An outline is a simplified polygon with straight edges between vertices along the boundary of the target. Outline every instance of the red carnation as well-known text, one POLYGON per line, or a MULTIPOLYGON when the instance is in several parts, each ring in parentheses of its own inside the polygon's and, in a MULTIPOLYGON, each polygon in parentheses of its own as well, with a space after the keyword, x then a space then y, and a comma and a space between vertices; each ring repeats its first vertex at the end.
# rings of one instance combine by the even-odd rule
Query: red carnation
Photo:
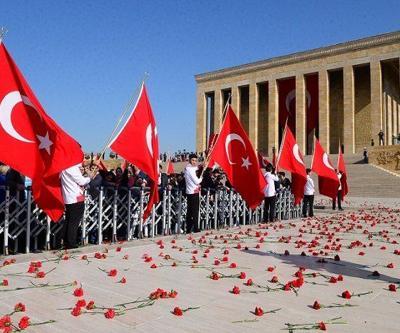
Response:
POLYGON ((344 280, 342 275, 340 275, 342 274, 338 275, 337 280, 339 281, 343 281, 344 280))
POLYGON ((121 247, 117 247, 116 250, 116 252, 119 252, 123 249, 121 247))
POLYGON ((17 303, 14 308, 14 311, 17 312, 25 312, 26 310, 26 306, 22 303, 17 303))
POLYGON ((76 288, 73 293, 74 296, 78 297, 82 297, 84 292, 83 293, 83 289, 81 288, 76 288))
POLYGON ((95 304, 94 301, 89 301, 89 303, 87 303, 86 308, 88 310, 93 310, 95 308, 95 304))
POLYGON ((108 276, 113 277, 115 277, 117 274, 117 270, 116 269, 112 269, 108 272, 108 276))
POLYGON ((240 290, 239 287, 235 286, 234 286, 231 292, 233 292, 231 293, 238 295, 236 294, 240 294, 240 290))
POLYGON ((318 328, 321 330, 326 331, 326 326, 324 322, 320 322, 318 325, 318 328))
POLYGON ((20 320, 18 324, 19 329, 23 330, 27 328, 30 324, 30 318, 27 316, 23 316, 20 320))
POLYGON ((336 278, 332 276, 329 281, 331 283, 337 283, 337 278, 336 278))
POLYGON ((389 291, 394 292, 396 292, 396 285, 394 284, 389 284, 389 291))
POLYGON ((80 315, 81 313, 81 307, 76 306, 72 309, 71 314, 76 317, 80 315))
POLYGON ((256 316, 262 316, 264 313, 263 309, 260 307, 256 307, 254 313, 256 316))
POLYGON ((267 269, 268 272, 273 272, 275 268, 276 267, 269 266, 267 269))
POLYGON ((229 267, 232 268, 236 268, 237 266, 237 264, 235 263, 231 263, 229 267))
POLYGON ((149 267, 153 269, 157 268, 157 265, 153 263, 153 264, 149 267))
POLYGON ((252 279, 248 279, 246 283, 247 286, 249 286, 253 285, 253 283, 252 279))
POLYGON ((246 273, 244 272, 240 272, 239 279, 245 279, 246 277, 246 273))
POLYGON ((36 278, 44 278, 46 275, 47 274, 43 271, 40 271, 36 273, 36 278))
POLYGON ((115 316, 115 311, 112 309, 108 309, 104 314, 105 318, 109 319, 113 319, 115 316))
POLYGON ((127 283, 126 282, 126 278, 124 277, 123 276, 119 282, 123 284, 127 283))
POLYGON ((387 268, 394 268, 394 264, 393 263, 389 263, 387 266, 387 268))
POLYGON ((351 299, 351 295, 349 291, 347 290, 342 293, 342 297, 346 299, 351 299))
POLYGON ((8 286, 9 284, 8 280, 7 279, 3 279, 2 283, 0 284, 3 286, 8 286))
POLYGON ((322 307, 321 306, 319 302, 317 301, 314 302, 312 307, 314 308, 312 309, 318 310, 322 307))
POLYGON ((181 308, 177 307, 175 307, 173 311, 173 314, 176 316, 182 316, 183 314, 183 312, 181 308))
POLYGON ((86 301, 84 299, 80 299, 80 301, 79 299, 75 305, 75 307, 85 307, 86 305, 86 301))
POLYGON ((271 280, 269 281, 272 283, 277 283, 278 281, 278 277, 277 276, 273 276, 271 280))

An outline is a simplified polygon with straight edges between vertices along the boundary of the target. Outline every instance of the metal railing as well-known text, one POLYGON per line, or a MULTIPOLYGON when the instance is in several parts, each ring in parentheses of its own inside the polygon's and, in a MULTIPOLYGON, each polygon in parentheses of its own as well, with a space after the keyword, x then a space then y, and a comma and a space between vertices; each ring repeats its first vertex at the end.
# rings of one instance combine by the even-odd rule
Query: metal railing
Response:
MULTIPOLYGON (((132 240, 136 238, 151 237, 182 233, 185 228, 185 219, 187 206, 185 194, 177 189, 168 189, 160 190, 160 202, 152 208, 152 213, 148 219, 143 220, 143 212, 148 200, 148 190, 141 188, 122 189, 108 188, 100 188, 86 193, 84 217, 80 229, 80 236, 82 244, 101 244, 106 241, 113 242, 120 240, 132 240)), ((0 204, 0 246, 3 250, 3 254, 7 255, 12 248, 14 252, 27 252, 59 248, 61 241, 61 237, 64 220, 55 223, 51 221, 35 203, 30 189, 12 194, 8 188, 0 187, 6 197, 0 204)), ((249 209, 239 194, 232 190, 224 189, 213 191, 203 189, 200 197, 199 226, 201 230, 217 229, 222 227, 255 224, 263 221, 263 204, 255 209, 249 209)), ((296 218, 301 216, 300 206, 294 206, 294 199, 289 190, 283 190, 277 194, 276 207, 276 216, 279 220, 296 218)))

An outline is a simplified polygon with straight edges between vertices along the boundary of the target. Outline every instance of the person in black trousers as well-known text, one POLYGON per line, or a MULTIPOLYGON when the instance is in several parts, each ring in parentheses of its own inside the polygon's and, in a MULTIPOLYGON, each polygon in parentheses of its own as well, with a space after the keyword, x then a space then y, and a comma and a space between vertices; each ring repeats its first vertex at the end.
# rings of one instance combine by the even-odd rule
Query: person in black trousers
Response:
POLYGON ((302 210, 302 215, 303 217, 307 217, 307 210, 308 212, 308 216, 311 217, 313 216, 314 192, 315 193, 314 183, 310 175, 311 171, 311 169, 307 168, 306 170, 307 176, 307 180, 304 189, 303 205, 302 210))
POLYGON ((189 164, 185 168, 184 174, 186 186, 187 205, 186 224, 186 233, 197 232, 199 231, 198 218, 199 220, 199 207, 200 199, 199 195, 200 191, 200 185, 203 179, 197 175, 198 168, 197 165, 197 155, 193 154, 190 154, 189 159, 189 164))

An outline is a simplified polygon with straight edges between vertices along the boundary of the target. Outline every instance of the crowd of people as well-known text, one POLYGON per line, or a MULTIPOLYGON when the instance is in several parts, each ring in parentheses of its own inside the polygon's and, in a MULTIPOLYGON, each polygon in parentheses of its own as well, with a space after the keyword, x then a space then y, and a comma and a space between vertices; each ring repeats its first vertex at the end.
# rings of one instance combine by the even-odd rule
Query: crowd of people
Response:
MULTIPOLYGON (((83 217, 84 207, 84 187, 93 198, 98 196, 100 188, 104 188, 105 196, 114 195, 115 191, 125 191, 130 189, 134 195, 140 195, 141 188, 150 186, 152 181, 143 171, 131 164, 125 162, 120 166, 113 169, 108 169, 101 160, 92 156, 85 160, 84 163, 74 166, 63 171, 60 176, 63 196, 66 208, 63 234, 64 246, 69 249, 77 246, 78 227, 83 217)), ((183 172, 176 173, 167 175, 160 163, 160 173, 158 185, 161 196, 164 189, 168 189, 172 191, 181 191, 187 198, 186 233, 198 232, 199 204, 199 193, 205 194, 209 191, 212 197, 217 190, 225 189, 230 190, 232 187, 223 171, 219 168, 208 168, 204 170, 202 166, 197 164, 204 160, 194 153, 185 152, 174 155, 177 160, 183 159, 188 162, 183 172)), ((265 197, 264 206, 264 221, 274 222, 276 218, 275 210, 277 193, 291 187, 291 181, 284 172, 276 172, 272 164, 268 164, 263 171, 267 184, 264 193, 265 197)), ((21 202, 26 198, 26 179, 21 174, 5 165, 0 165, 0 203, 5 200, 5 193, 4 186, 8 186, 12 197, 17 196, 21 202)), ((304 194, 302 212, 303 216, 313 216, 314 189, 314 183, 311 177, 311 170, 307 168, 307 182, 304 188, 304 194)), ((337 199, 338 210, 341 210, 341 187, 339 185, 337 199)), ((336 199, 332 204, 332 208, 336 210, 336 199)), ((163 154, 162 160, 168 157, 163 154)), ((339 181, 342 174, 338 173, 339 181)))

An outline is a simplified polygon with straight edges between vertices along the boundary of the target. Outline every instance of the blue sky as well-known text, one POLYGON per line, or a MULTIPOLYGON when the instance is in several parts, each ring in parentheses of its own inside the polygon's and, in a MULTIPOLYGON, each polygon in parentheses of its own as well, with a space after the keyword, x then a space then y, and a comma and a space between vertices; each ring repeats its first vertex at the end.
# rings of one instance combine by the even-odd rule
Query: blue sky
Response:
POLYGON ((400 29, 399 10, 399 1, 257 1, 253 0, 239 1, 161 1, 106 1, 102 0, 90 1, 26 1, 14 0, 1 3, 0 24, 8 29, 5 44, 48 113, 66 130, 80 142, 86 151, 99 151, 102 147, 127 102, 136 89, 145 71, 150 73, 147 85, 150 98, 158 125, 161 150, 194 149, 195 137, 195 112, 196 104, 194 75, 200 73, 268 58, 400 29))

